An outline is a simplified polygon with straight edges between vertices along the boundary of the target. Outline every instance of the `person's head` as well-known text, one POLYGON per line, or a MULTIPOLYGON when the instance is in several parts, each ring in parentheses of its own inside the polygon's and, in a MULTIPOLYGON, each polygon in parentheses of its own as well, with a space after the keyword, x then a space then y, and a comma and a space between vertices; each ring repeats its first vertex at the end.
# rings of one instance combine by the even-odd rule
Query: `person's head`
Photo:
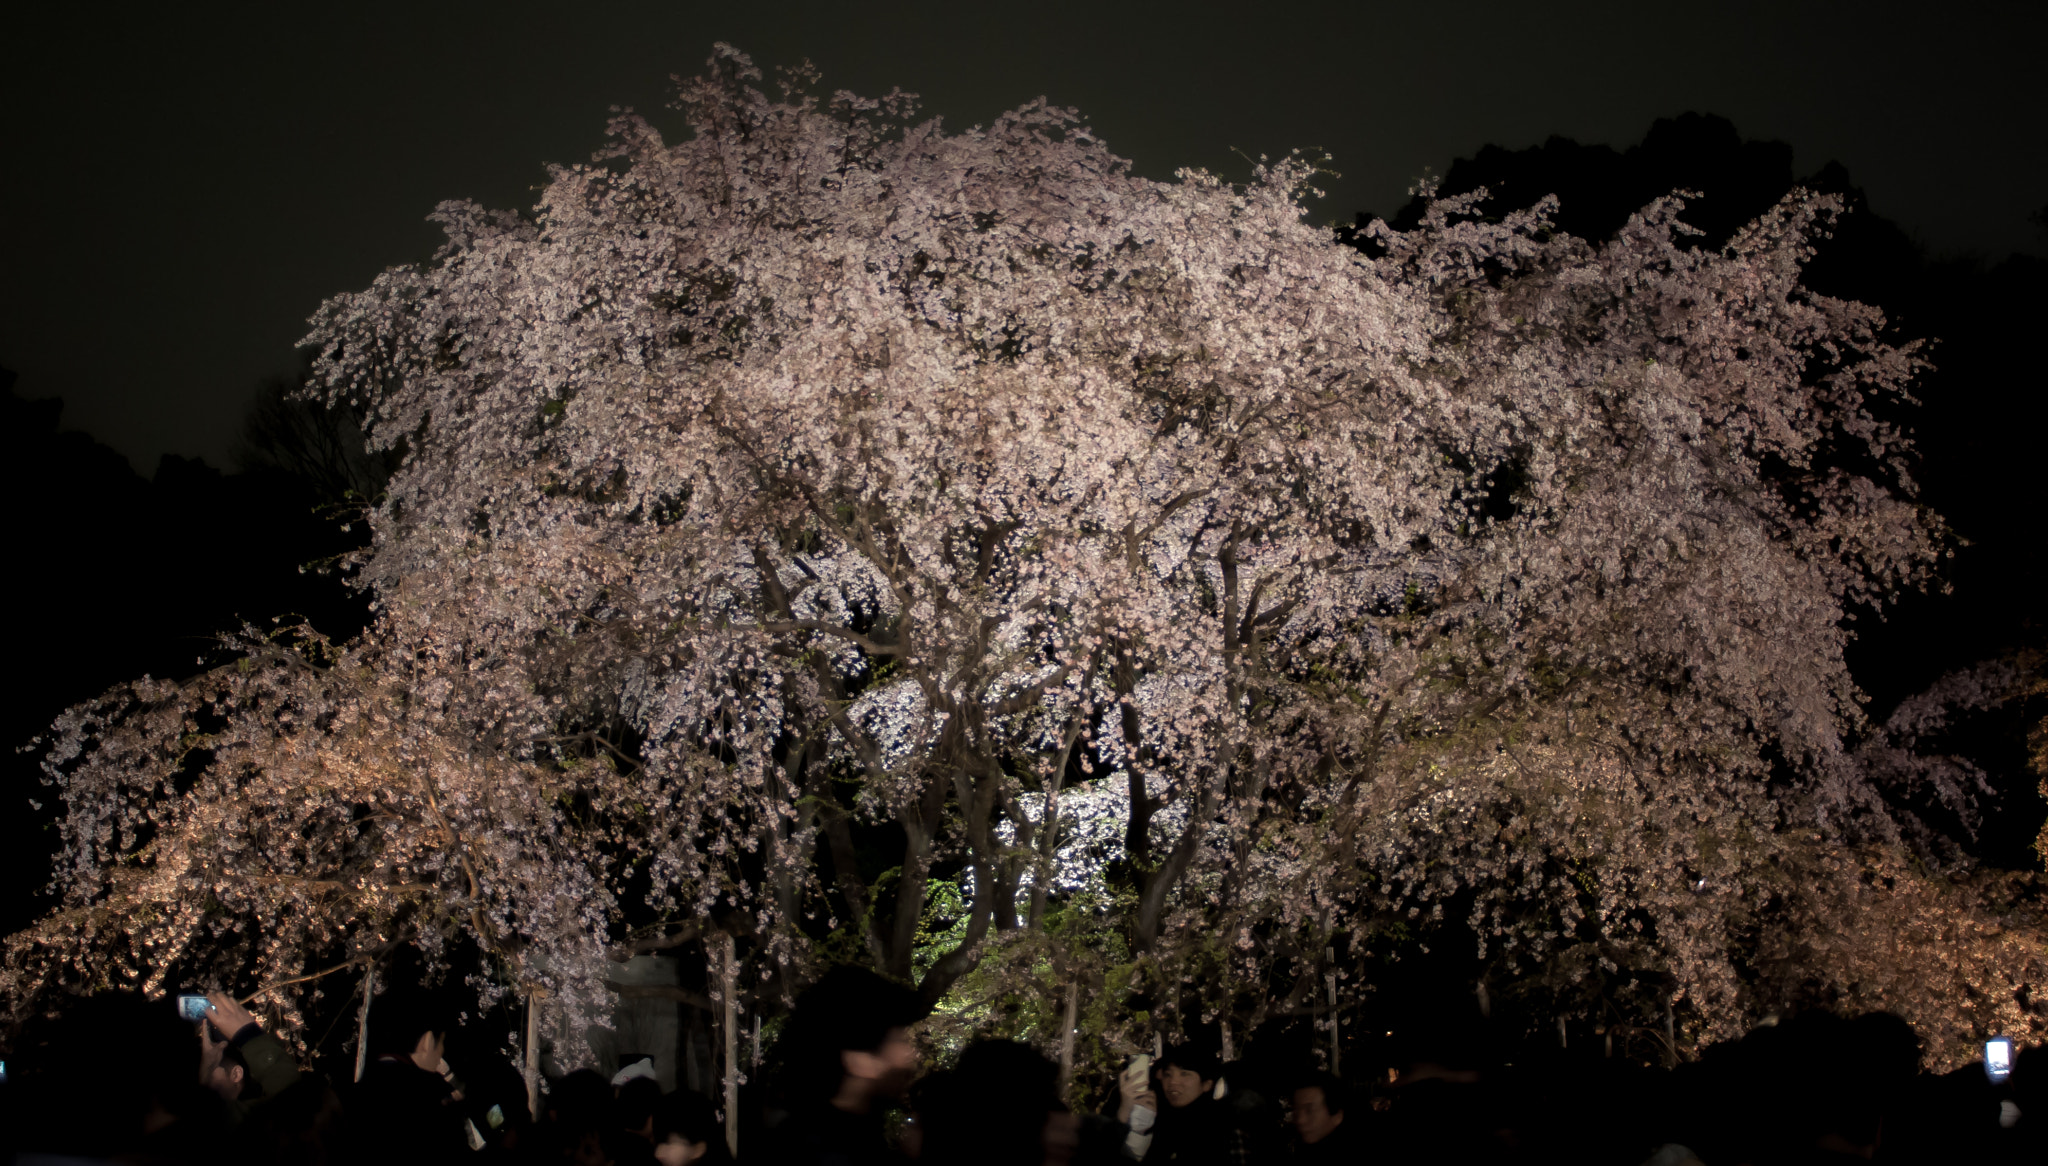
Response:
POLYGON ((1028 1114, 1031 1128, 1036 1128, 1043 1113, 1063 1107, 1058 1097, 1058 1067, 1031 1047, 1012 1040, 984 1039, 971 1043, 962 1054, 955 1069, 955 1079, 966 1097, 973 1099, 985 1110, 1028 1114))
POLYGON ((1058 1096, 1058 1070, 1055 1064, 1028 1046, 1009 1040, 977 1040, 963 1052, 954 1070, 933 1080, 916 1105, 923 1136, 922 1161, 929 1166, 1042 1166, 1048 1157, 1057 1157, 1069 1132, 1058 1119, 1067 1109, 1058 1096))
POLYGON ((194 1024, 180 1017, 171 1000, 151 1001, 134 992, 115 992, 65 999, 60 1010, 32 1012, 18 1033, 8 1056, 9 1083, 2 1092, 11 1112, 0 1115, 0 1154, 38 1152, 68 1157, 102 1159, 135 1152, 144 1133, 189 1114, 200 1118, 213 1107, 195 1071, 195 1054, 204 1054, 194 1024))
POLYGON ((505 1056, 479 1056, 464 1066, 462 1076, 464 1084, 462 1105, 467 1116, 487 1145, 517 1148, 527 1135, 531 1124, 526 1082, 522 1071, 505 1056))
POLYGON ((616 1159, 617 1140, 613 1139, 613 1144, 607 1145, 608 1131, 597 1128, 583 1130, 571 1143, 568 1154, 569 1166, 614 1166, 616 1159))
POLYGON ((1159 1093, 1166 1104, 1176 1109, 1184 1107, 1211 1092, 1220 1073, 1220 1065, 1214 1056, 1202 1051, 1183 1046, 1167 1049, 1159 1062, 1158 1071, 1159 1093))
POLYGON ((290 1086, 251 1109, 234 1139, 245 1152, 239 1159, 244 1162, 293 1163, 299 1166, 317 1166, 340 1161, 343 1110, 339 1094, 323 1078, 308 1073, 290 1086))
POLYGON ((247 1077, 247 1063, 240 1049, 224 1043, 208 1042, 202 1058, 202 1085, 228 1102, 240 1099, 247 1077))
POLYGON ((636 1076, 616 1087, 616 1099, 614 1103, 614 1123, 618 1128, 638 1135, 651 1141, 654 1137, 654 1115, 663 1098, 659 1081, 652 1077, 636 1076))
POLYGON ((1888 1094, 1909 1086, 1920 1071, 1923 1051, 1921 1039, 1908 1021, 1890 1011, 1861 1014, 1848 1021, 1843 1037, 1842 1052, 1844 1060, 1862 1065, 1874 1085, 1888 1094))
POLYGON ((682 1090, 661 1098, 653 1113, 653 1133, 654 1155, 660 1166, 726 1166, 730 1160, 724 1140, 724 1131, 712 1102, 695 1091, 682 1090))
POLYGON ((585 1068, 573 1071, 553 1083, 547 1094, 546 1110, 552 1123, 565 1132, 580 1134, 584 1132, 602 1132, 614 1098, 612 1088, 605 1077, 593 1070, 585 1068))
POLYGON ((1343 1122, 1346 1103, 1343 1086, 1333 1075, 1318 1072, 1297 1083, 1292 1096, 1291 1121, 1301 1141, 1310 1145, 1318 1143, 1334 1133, 1343 1122))
POLYGON ((1891 1014, 1874 1014, 1851 1021, 1821 1009, 1802 1013, 1780 1026, 1796 1058, 1777 1073, 1788 1103, 1783 1127, 1800 1144, 1811 1144, 1838 1152, 1872 1156, 1881 1142, 1885 1108, 1912 1079, 1920 1057, 1919 1041, 1908 1024, 1891 1014), (1826 1066, 1825 1072, 1808 1076, 1803 1070, 1810 1066, 1826 1066))
POLYGON ((435 1071, 445 1055, 448 1024, 445 1016, 422 995, 394 990, 376 998, 370 1010, 368 1027, 369 1051, 372 1056, 409 1059, 422 1070, 435 1071))
POLYGON ((799 997, 780 1048, 789 1096, 798 1104, 829 1103, 850 1111, 864 1112, 876 1101, 899 1097, 915 1076, 917 1053, 907 1029, 924 1015, 925 1009, 917 993, 862 969, 841 966, 832 970, 799 997))

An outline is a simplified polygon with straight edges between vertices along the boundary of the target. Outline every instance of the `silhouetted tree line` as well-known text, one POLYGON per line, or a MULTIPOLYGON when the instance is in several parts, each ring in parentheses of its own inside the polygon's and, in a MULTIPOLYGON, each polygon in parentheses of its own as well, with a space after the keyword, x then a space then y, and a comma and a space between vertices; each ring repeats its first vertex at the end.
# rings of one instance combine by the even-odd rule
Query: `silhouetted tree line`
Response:
POLYGON ((366 454, 352 417, 290 398, 290 380, 265 385, 250 406, 232 472, 177 455, 164 455, 151 478, 138 475, 121 454, 81 432, 62 429, 62 401, 24 398, 11 371, 0 369, 5 411, 0 428, 8 497, 6 541, 13 563, 8 641, 17 688, 5 708, 5 811, 0 813, 0 845, 11 858, 10 893, 0 897, 0 934, 23 927, 47 907, 40 894, 54 846, 55 797, 41 785, 36 752, 17 752, 65 708, 129 677, 188 675, 212 651, 217 633, 295 613, 339 637, 364 624, 366 607, 331 564, 358 543, 367 530, 347 517, 380 491, 389 464, 366 454))
MULTIPOLYGON (((1655 122, 1641 143, 1620 150, 1556 137, 1519 151, 1490 145, 1453 163, 1436 190, 1441 197, 1487 190, 1478 212, 1493 217, 1557 195, 1556 229, 1591 241, 1609 238, 1648 202, 1676 191, 1690 191, 1683 220, 1702 232, 1693 245, 1716 249, 1796 185, 1839 196, 1848 210, 1818 247, 1805 282, 1818 292, 1881 306, 1899 337, 1928 339, 1935 369, 1918 388, 1919 405, 1899 417, 1917 440, 1922 497, 1951 524, 1957 544, 1946 571, 1951 592, 1907 596, 1881 620, 1865 614, 1848 658, 1878 717, 1946 672, 2031 648, 2036 660, 2048 628, 2048 523, 2043 522, 2041 445, 2048 430, 2048 399, 2040 362, 2040 322, 2048 312, 2048 258, 2019 252, 1999 260, 1933 255, 1897 224, 1875 213, 1844 167, 1831 161, 1811 175, 1797 174, 1789 143, 1744 139, 1725 117, 1691 113, 1655 122)), ((1999 789, 1977 849, 1983 859, 2008 868, 2036 866, 2033 841, 2047 808, 2026 763, 2026 731, 2044 717, 2038 697, 2032 706, 2011 706, 1964 721, 1948 747, 1985 765, 1999 789)), ((1420 223, 1426 200, 1417 195, 1388 218, 1389 226, 1408 231, 1420 223)), ((1339 235, 1370 254, 1375 248, 1364 229, 1379 216, 1366 212, 1339 235)), ((2048 206, 2032 218, 2048 231, 2048 206)))

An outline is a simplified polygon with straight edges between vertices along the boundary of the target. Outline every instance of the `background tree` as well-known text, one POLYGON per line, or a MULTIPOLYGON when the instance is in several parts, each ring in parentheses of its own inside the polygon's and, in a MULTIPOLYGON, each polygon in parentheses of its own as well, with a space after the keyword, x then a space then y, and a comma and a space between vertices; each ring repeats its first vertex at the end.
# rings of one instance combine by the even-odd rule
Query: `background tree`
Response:
POLYGON ((375 457, 367 448, 359 419, 350 410, 308 398, 302 377, 296 380, 274 379, 263 384, 244 419, 239 455, 242 471, 278 475, 302 484, 327 505, 351 513, 375 504, 404 453, 402 443, 375 457))
POLYGON ((1967 821, 1976 775, 1913 758, 1911 725, 1866 727, 1843 656, 1845 619, 1920 583, 1940 545, 1940 522, 1915 502, 1907 440, 1883 414, 1923 363, 1874 309, 1813 292, 1802 263, 1838 204, 1798 190, 1710 250, 1693 248, 1669 198, 1595 244, 1552 228, 1550 202, 1487 222, 1474 197, 1437 200, 1410 230, 1372 229, 1377 257, 1338 247, 1302 219, 1312 168, 1299 158, 1262 166, 1250 186, 1185 171, 1174 184, 1134 178, 1070 113, 1041 103, 949 136, 899 96, 808 96, 802 75, 771 100, 739 53, 683 86, 690 135, 671 143, 637 117, 614 121, 614 147, 591 165, 557 170, 533 218, 444 203, 442 252, 328 304, 314 324, 327 400, 361 411, 373 446, 406 456, 374 514, 358 577, 376 598, 377 622, 359 641, 256 642, 238 662, 185 685, 140 685, 67 716, 50 764, 67 800, 67 910, 10 942, 13 997, 111 966, 145 981, 189 960, 284 981, 333 951, 467 934, 499 960, 498 978, 568 1005, 596 997, 603 943, 630 926, 700 926, 740 934, 769 991, 854 957, 945 997, 972 972, 984 993, 1041 993, 1048 961, 1102 979, 1102 1040, 1131 1041, 1156 1012, 1220 1013, 1244 1024, 1296 1006, 1405 929, 1465 917, 1511 968, 1573 981, 1627 967, 1655 973, 1644 1011, 1683 1010, 1689 1037, 1713 1037, 1796 989, 1895 1006, 1938 1035, 1949 1057, 1985 1025, 2039 1031, 2022 986, 2043 970, 2025 886, 1992 903, 1954 889, 1952 849, 1920 803, 1967 821), (1885 994, 1947 947, 1884 938, 1924 922, 1960 959, 1968 993, 1885 994), (1782 954, 1853 911, 1822 957, 1782 954))
POLYGON ((368 622, 363 598, 329 568, 335 557, 363 544, 364 526, 340 531, 328 506, 341 500, 278 464, 258 462, 224 472, 201 461, 170 456, 140 475, 115 451, 61 425, 61 401, 25 399, 11 372, 0 368, 5 421, 0 426, 0 472, 16 505, 5 520, 5 539, 29 568, 17 573, 12 593, 28 616, 11 624, 5 645, 14 659, 35 664, 36 681, 19 687, 1 719, 9 746, 0 756, 0 790, 7 802, 0 819, 0 845, 13 893, 0 906, 0 933, 25 927, 57 904, 42 893, 50 877, 60 805, 43 786, 40 751, 20 749, 46 734, 56 714, 134 676, 180 677, 222 660, 218 636, 251 620, 308 620, 344 639, 368 622))

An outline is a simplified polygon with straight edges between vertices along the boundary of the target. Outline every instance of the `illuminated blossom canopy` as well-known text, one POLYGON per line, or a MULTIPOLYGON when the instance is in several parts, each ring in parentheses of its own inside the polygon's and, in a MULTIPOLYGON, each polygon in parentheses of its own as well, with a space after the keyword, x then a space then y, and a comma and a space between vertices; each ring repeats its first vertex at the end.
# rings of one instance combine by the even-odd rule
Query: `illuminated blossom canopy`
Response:
MULTIPOLYGON (((302 629, 250 642, 241 660, 184 683, 140 682, 66 715, 48 762, 66 802, 63 911, 12 942, 6 987, 163 977, 180 966, 273 983, 404 941, 435 951, 466 935, 498 960, 498 982, 601 1002, 603 953, 630 925, 703 923, 740 935, 752 977, 791 985, 834 948, 946 997, 985 982, 1030 985, 1048 961, 1093 983, 1185 984, 1184 1006, 1251 1022, 1300 1002, 1332 950, 1356 964, 1399 925, 1467 924, 1501 973, 1551 984, 1563 1009, 1586 984, 1636 983, 1644 1019, 1708 1040, 1797 997, 1900 1010, 1949 1055, 1986 1026, 2039 1034, 2043 949, 2026 888, 1976 871, 1913 807, 1968 825, 1975 771, 1913 752, 1928 717, 2004 688, 1973 673, 1884 725, 1867 724, 1842 656, 1850 619, 1927 580, 1943 531, 1913 497, 1907 440, 1888 419, 1921 365, 1875 310, 1803 288, 1801 266, 1837 205, 1797 190, 1717 252, 1688 247, 1680 198, 1654 203, 1599 245, 1549 230, 1547 203, 1496 222, 1442 200, 1418 229, 1343 248, 1304 217, 1314 167, 1299 157, 1261 165, 1247 186, 1188 170, 1169 183, 1138 178, 1068 111, 1039 102, 961 133, 915 118, 907 98, 812 97, 801 74, 771 99, 745 56, 724 48, 680 93, 682 141, 624 114, 593 164, 558 168, 530 216, 444 203, 442 250, 326 304, 313 322, 319 391, 367 412, 372 444, 405 452, 356 571, 379 616, 359 640, 331 645, 302 629), (889 873, 861 867, 879 837, 895 848, 889 873)), ((1110 993, 1090 996, 1105 1041, 1138 1039, 1110 993)))

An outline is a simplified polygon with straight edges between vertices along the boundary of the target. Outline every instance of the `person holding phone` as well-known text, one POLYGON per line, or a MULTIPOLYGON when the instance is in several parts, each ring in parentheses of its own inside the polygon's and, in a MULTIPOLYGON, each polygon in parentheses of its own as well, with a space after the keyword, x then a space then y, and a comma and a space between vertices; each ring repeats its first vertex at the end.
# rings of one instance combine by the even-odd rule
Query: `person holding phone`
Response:
POLYGON ((446 1060, 450 1012, 425 993, 396 990, 375 999, 368 1016, 367 1056, 364 1071, 347 1102, 357 1141, 356 1156, 388 1166, 447 1162, 470 1152, 461 1088, 446 1060))
POLYGON ((264 1033, 254 1015, 232 996, 222 991, 206 992, 204 1016, 197 1025, 201 1043, 200 1082, 226 1102, 229 1124, 239 1126, 248 1116, 252 1107, 289 1089, 300 1080, 300 1070, 288 1050, 276 1038, 264 1033))
POLYGON ((1129 1131, 1124 1143, 1124 1155, 1152 1166, 1245 1166, 1250 1157, 1248 1141, 1231 1108, 1218 1098, 1221 1069, 1217 1057, 1184 1045, 1166 1051, 1148 1077, 1142 1064, 1150 1058, 1136 1058, 1120 1079, 1117 1118, 1129 1131))

